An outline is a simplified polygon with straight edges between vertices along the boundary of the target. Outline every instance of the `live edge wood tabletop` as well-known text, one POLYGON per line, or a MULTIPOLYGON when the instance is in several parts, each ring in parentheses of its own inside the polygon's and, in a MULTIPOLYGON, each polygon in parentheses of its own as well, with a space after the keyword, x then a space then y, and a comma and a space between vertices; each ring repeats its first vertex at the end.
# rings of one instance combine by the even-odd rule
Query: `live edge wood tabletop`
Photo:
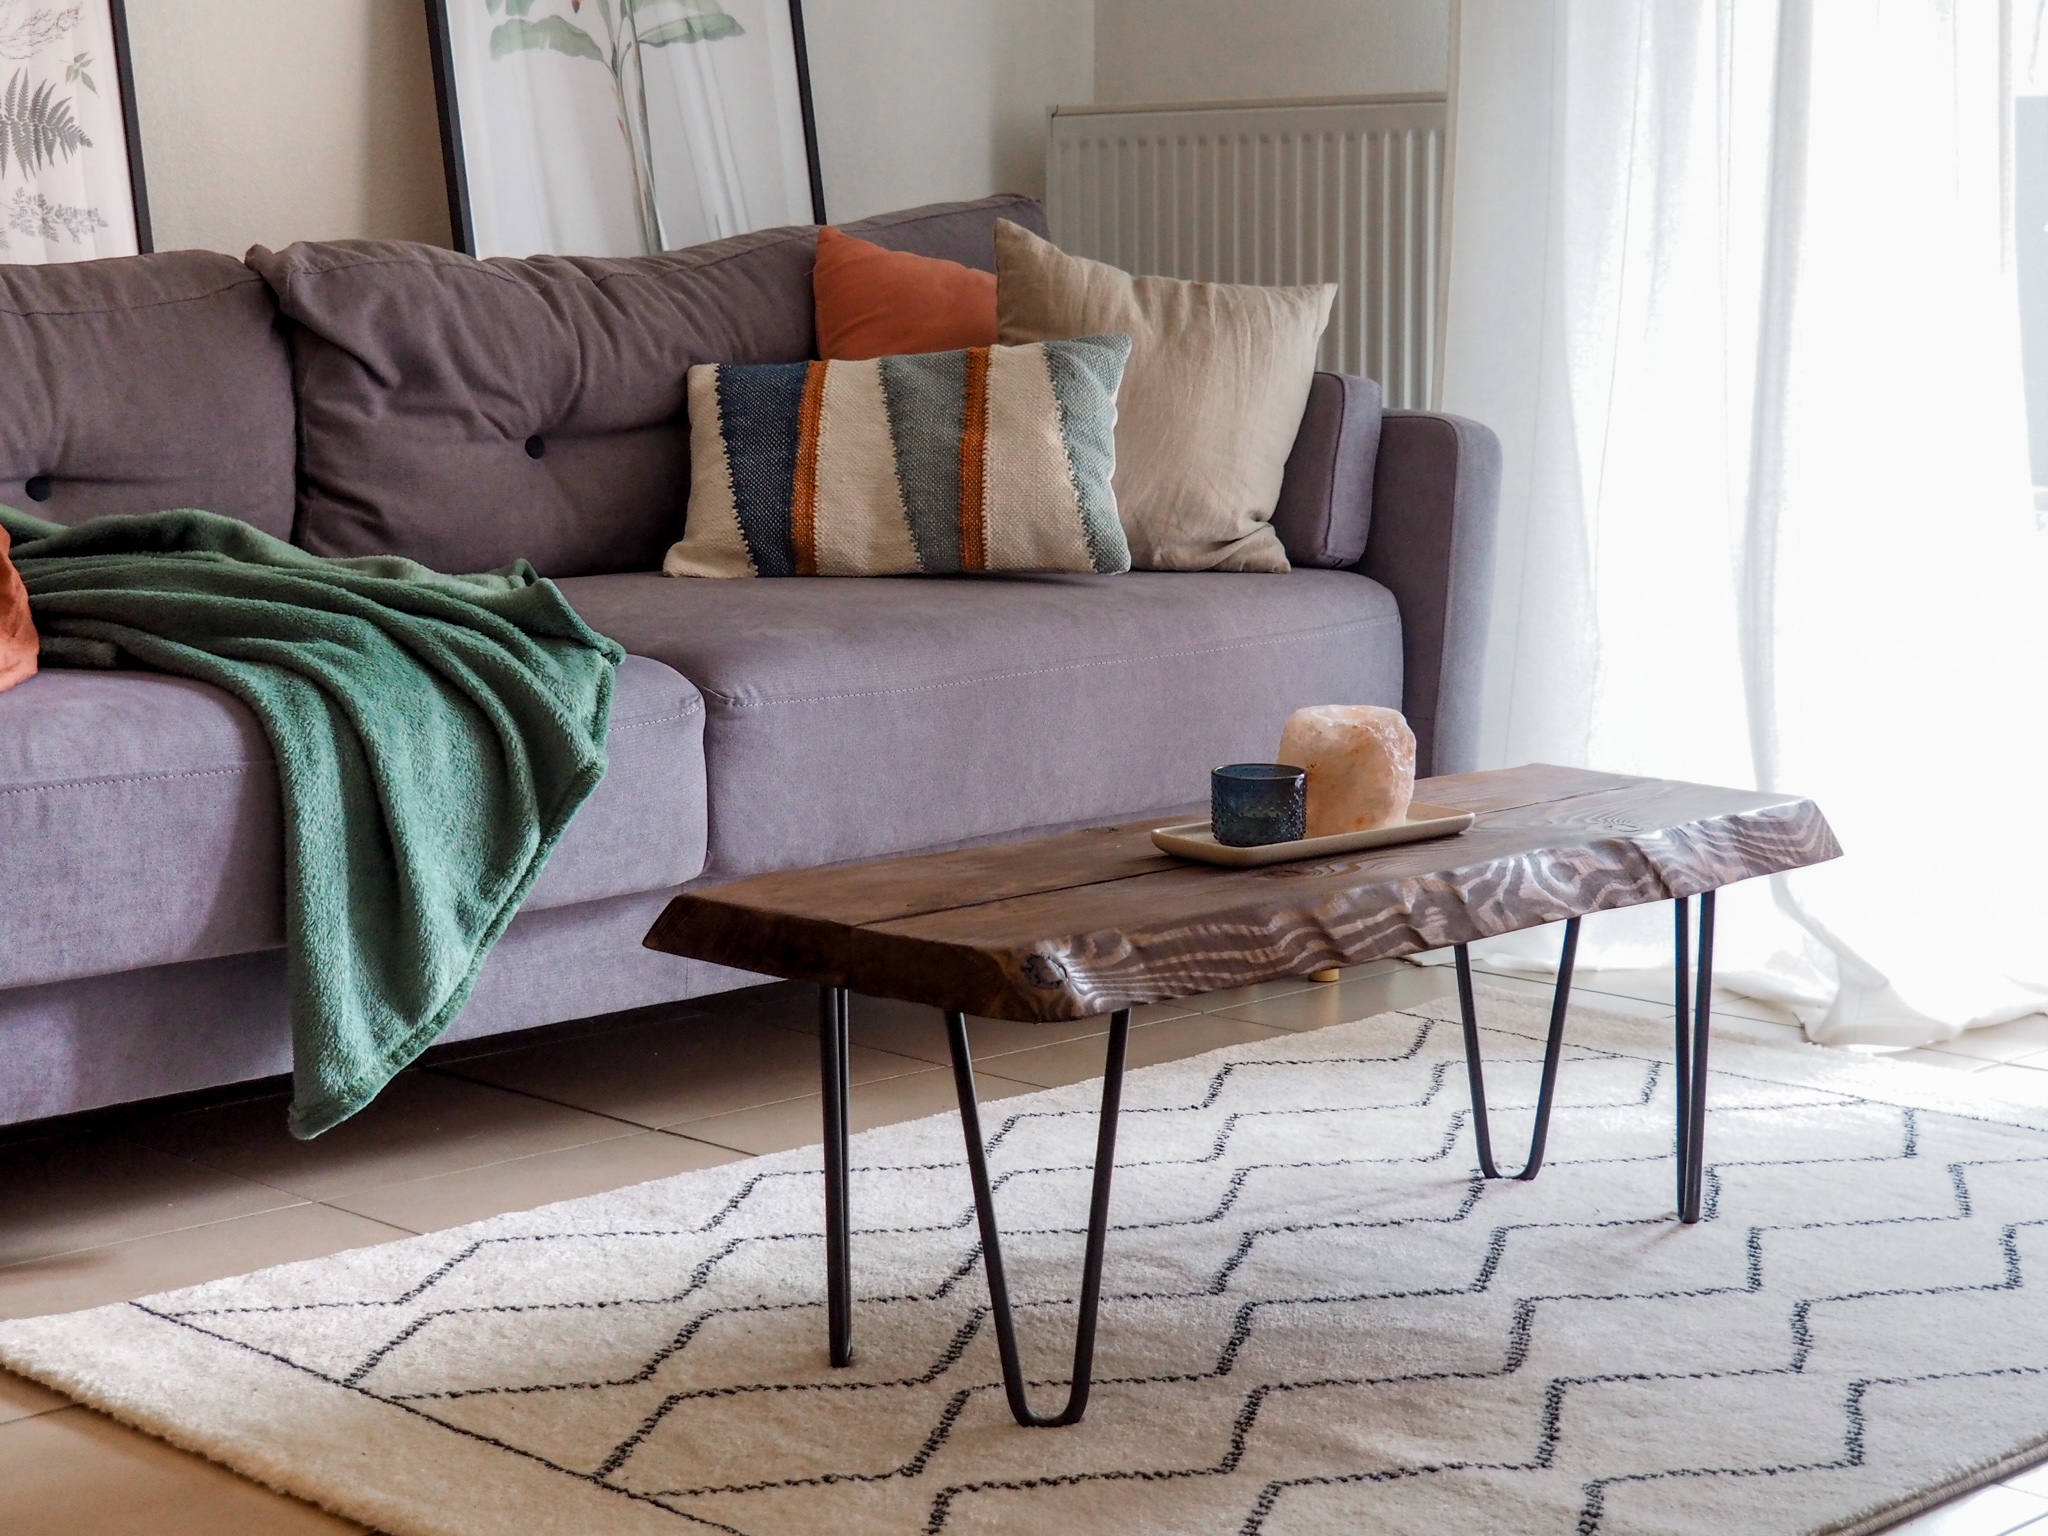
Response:
POLYGON ((1229 869, 1183 862, 1153 848, 1150 830, 1179 818, 1168 816, 1007 844, 765 875, 675 897, 645 939, 647 947, 751 971, 1018 1022, 1065 1020, 1457 944, 1604 910, 1702 894, 1739 880, 1825 862, 1842 852, 1820 811, 1808 798, 1540 765, 1421 780, 1416 800, 1476 812, 1476 823, 1462 835, 1265 868, 1229 869))

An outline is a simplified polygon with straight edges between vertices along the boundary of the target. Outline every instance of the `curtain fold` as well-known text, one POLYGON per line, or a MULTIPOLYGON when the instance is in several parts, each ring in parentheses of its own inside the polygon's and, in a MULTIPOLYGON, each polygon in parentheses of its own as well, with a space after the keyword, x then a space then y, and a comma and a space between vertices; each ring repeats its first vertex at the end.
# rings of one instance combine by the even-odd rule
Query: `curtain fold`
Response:
MULTIPOLYGON (((2003 5, 1982 0, 1463 0, 1457 25, 1443 405, 1501 433, 1506 466, 1483 750, 1488 765, 1543 760, 1813 795, 1849 852, 1832 866, 1733 888, 1721 905, 1721 979, 1797 1007, 1816 1040, 1911 1045, 2048 1007, 2048 549, 2029 487, 2009 209, 2011 30, 2003 5)), ((1668 965, 1669 913, 1649 908, 1588 924, 1581 965, 1668 965)), ((1518 935, 1490 945, 1494 958, 1541 969, 1553 948, 1547 935, 1518 935)))

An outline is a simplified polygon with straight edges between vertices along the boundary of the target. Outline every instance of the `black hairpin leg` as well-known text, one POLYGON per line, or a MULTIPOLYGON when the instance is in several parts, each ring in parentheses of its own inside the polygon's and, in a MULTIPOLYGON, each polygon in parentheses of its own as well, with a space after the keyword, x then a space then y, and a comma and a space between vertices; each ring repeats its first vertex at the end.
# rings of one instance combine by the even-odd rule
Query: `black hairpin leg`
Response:
MULTIPOLYGON (((1511 1176, 1519 1180, 1534 1180, 1542 1164, 1554 1094, 1573 973, 1580 920, 1574 917, 1566 923, 1528 1159, 1520 1172, 1511 1176)), ((1502 1177, 1493 1161, 1468 947, 1455 945, 1455 958, 1475 1135, 1481 1172, 1488 1179, 1502 1177)))
POLYGON ((1691 1078, 1692 1040, 1688 989, 1691 981, 1689 897, 1674 898, 1674 952, 1675 1044, 1674 1048, 1675 1088, 1674 1150, 1676 1170, 1676 1206, 1682 1218, 1689 1181, 1688 1174, 1690 1144, 1691 1078))
POLYGON ((848 994, 845 988, 826 986, 820 992, 821 1093, 823 1104, 823 1131, 827 1302, 831 1365, 841 1367, 851 1364, 852 1308, 850 1264, 848 1141, 850 1044, 848 994))
POLYGON ((1130 1020, 1129 1009, 1114 1012, 1109 1033, 1071 1382, 1067 1403, 1056 1416, 1038 1416, 1031 1411, 1018 1351, 985 1152, 964 1012, 947 1013, 949 1041, 983 1250, 985 1270, 1008 1404, 1017 1423, 1026 1427, 1053 1427, 1078 1423, 1084 1415, 1089 1395, 1115 1149, 1115 1138, 1130 1020))
POLYGON ((1685 1036, 1686 986, 1686 899, 1678 898, 1675 991, 1677 995, 1679 1124, 1679 1215, 1688 1225, 1700 1221, 1703 1194, 1704 1130, 1708 1080, 1715 907, 1715 892, 1710 890, 1700 895, 1697 974, 1692 1012, 1689 1066, 1685 1036))

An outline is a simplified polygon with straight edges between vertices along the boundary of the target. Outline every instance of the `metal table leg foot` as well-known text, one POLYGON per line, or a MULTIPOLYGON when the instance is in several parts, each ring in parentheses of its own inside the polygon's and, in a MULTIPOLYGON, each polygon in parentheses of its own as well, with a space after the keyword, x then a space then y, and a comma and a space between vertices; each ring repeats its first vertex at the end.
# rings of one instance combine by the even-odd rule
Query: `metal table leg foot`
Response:
POLYGON ((827 986, 820 991, 820 1043, 823 1126, 827 1306, 831 1364, 836 1368, 850 1365, 852 1357, 852 1310, 849 1215, 849 1006, 847 989, 827 986))
POLYGON ((965 1017, 961 1011, 946 1015, 950 1046, 1006 1396, 1014 1419, 1024 1427, 1053 1427, 1079 1423, 1085 1412, 1089 1395, 1115 1149, 1115 1139, 1130 1020, 1128 1009, 1113 1013, 1109 1036, 1070 1390, 1065 1407, 1055 1416, 1039 1416, 1031 1410, 1019 1355, 987 1165, 965 1017))
MULTIPOLYGON (((1533 1180, 1541 1169, 1553 1101, 1571 987, 1580 920, 1574 917, 1566 923, 1529 1153, 1523 1169, 1511 1177, 1520 1180, 1533 1180)), ((1490 1179, 1502 1177, 1493 1160, 1468 946, 1461 944, 1454 950, 1476 1144, 1482 1176, 1490 1179)))

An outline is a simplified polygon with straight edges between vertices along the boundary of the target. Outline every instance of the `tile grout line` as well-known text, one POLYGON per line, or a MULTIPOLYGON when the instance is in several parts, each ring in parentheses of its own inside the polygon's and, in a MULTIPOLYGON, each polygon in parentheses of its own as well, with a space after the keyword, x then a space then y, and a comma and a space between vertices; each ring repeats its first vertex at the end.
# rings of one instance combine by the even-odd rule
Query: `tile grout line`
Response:
MULTIPOLYGON (((200 1156, 182 1152, 169 1152, 127 1135, 116 1134, 109 1137, 111 1141, 158 1155, 186 1162, 196 1167, 288 1196, 287 1205, 271 1208, 282 1209, 291 1204, 322 1204, 330 1197, 310 1195, 275 1181, 274 1177, 259 1176, 207 1160, 200 1156)), ((585 1110, 578 1106, 511 1089, 502 1091, 632 1127, 637 1131, 654 1131, 657 1127, 645 1126, 597 1111, 585 1110)), ((609 1141, 629 1139, 627 1135, 612 1137, 596 1137, 586 1141, 571 1142, 547 1151, 566 1151, 588 1146, 601 1145, 609 1141)), ((520 1154, 519 1157, 501 1158, 470 1166, 480 1168, 517 1161, 526 1156, 545 1154, 520 1154)), ((383 1184, 375 1184, 336 1193, 345 1195, 363 1193, 371 1189, 389 1187, 383 1184)), ((470 1171, 466 1169, 443 1170, 450 1173, 470 1171)), ((173 1228, 164 1231, 187 1230, 191 1228, 173 1228)), ((210 1225, 215 1223, 197 1223, 193 1226, 210 1225)), ((401 1180, 395 1182, 408 1183, 416 1180, 401 1180)), ((492 1084, 482 1084, 478 1086, 497 1087, 492 1084)))
POLYGON ((57 1250, 0 1265, 0 1277, 35 1264, 117 1249, 141 1243, 275 1215, 282 1212, 321 1206, 360 1220, 368 1220, 409 1232, 406 1228, 333 1205, 327 1200, 295 1195, 289 1202, 265 1209, 154 1231, 71 1249, 57 1250))
POLYGON ((55 1260, 100 1252, 140 1242, 178 1235, 324 1203, 307 1197, 294 1195, 289 1201, 273 1207, 152 1231, 75 1248, 54 1250, 0 1264, 0 1278, 13 1271, 55 1260))
MULTIPOLYGON (((679 1134, 671 1130, 672 1126, 691 1123, 687 1120, 670 1122, 666 1124, 648 1124, 606 1111, 590 1109, 570 1101, 535 1092, 527 1089, 501 1088, 503 1092, 514 1094, 539 1102, 595 1116, 631 1127, 637 1131, 660 1134, 679 1134)), ((797 1099, 818 1096, 814 1093, 799 1093, 776 1099, 763 1100, 738 1106, 728 1110, 718 1111, 719 1115, 739 1112, 793 1102, 797 1099)), ((623 1140, 627 1137, 613 1138, 599 1138, 595 1141, 574 1143, 567 1147, 552 1150, 568 1150, 577 1146, 598 1145, 607 1140, 623 1140)), ((487 1087, 500 1089, 500 1085, 462 1076, 460 1080, 487 1087)), ((518 1158, 499 1159, 496 1163, 474 1165, 478 1167, 499 1165, 503 1163, 521 1160, 518 1158)), ((701 1140, 705 1138, 685 1136, 684 1139, 701 1140)), ((873 1081, 884 1082, 892 1079, 882 1078, 873 1081)), ((910 1072, 898 1076, 916 1075, 910 1072)), ((451 1172, 459 1172, 467 1170, 447 1170, 451 1172)), ((460 1076, 450 1071, 449 1076, 460 1076)), ((544 1154, 521 1154, 523 1156, 544 1154)), ((439 1175, 428 1175, 422 1177, 434 1177, 439 1175)), ((700 1118, 714 1118, 713 1115, 700 1118)), ((901 1059, 918 1060, 906 1057, 901 1059)), ((430 1069, 440 1071, 445 1069, 430 1069)))
MULTIPOLYGON (((14 1425, 29 1422, 38 1418, 74 1410, 90 1412, 84 1405, 74 1401, 64 1401, 48 1407, 36 1409, 0 1421, 0 1433, 4 1433, 14 1425)), ((40 1387, 41 1383, 31 1383, 40 1387)), ((55 1389, 42 1388, 47 1391, 55 1389)), ((31 1378, 22 1377, 25 1381, 31 1378)))
POLYGON ((333 1204, 329 1199, 312 1202, 325 1208, 358 1220, 370 1221, 416 1237, 426 1234, 420 1231, 381 1217, 373 1217, 333 1204))
MULTIPOLYGON (((444 1179, 456 1178, 471 1174, 511 1168, 522 1163, 534 1162, 595 1147, 613 1146, 649 1136, 687 1142, 745 1156, 756 1155, 697 1136, 688 1135, 665 1126, 639 1128, 638 1133, 536 1151, 496 1160, 337 1193, 311 1202, 330 1205, 354 1215, 363 1215, 344 1206, 334 1205, 336 1201, 386 1191, 404 1189, 444 1179)), ((364 1217, 373 1220, 386 1220, 381 1217, 364 1217)))

